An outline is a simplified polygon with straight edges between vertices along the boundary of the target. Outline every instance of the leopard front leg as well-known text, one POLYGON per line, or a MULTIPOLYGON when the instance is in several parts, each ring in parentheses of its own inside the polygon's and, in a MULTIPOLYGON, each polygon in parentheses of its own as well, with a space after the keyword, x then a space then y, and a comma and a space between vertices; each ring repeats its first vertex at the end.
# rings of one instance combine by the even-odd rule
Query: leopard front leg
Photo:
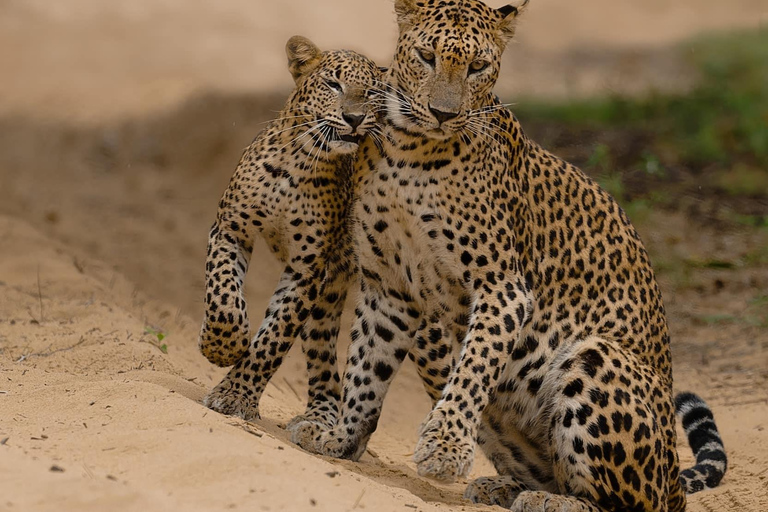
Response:
POLYGON ((282 363, 284 357, 304 328, 304 324, 312 314, 313 306, 325 277, 325 269, 315 262, 308 265, 287 266, 280 283, 287 282, 287 286, 275 293, 281 297, 275 300, 276 308, 270 309, 262 327, 244 356, 206 398, 203 404, 219 412, 241 416, 245 419, 259 418, 258 405, 266 385, 282 363))
POLYGON ((270 334, 279 331, 279 318, 289 306, 296 294, 296 282, 293 271, 286 269, 282 274, 268 305, 263 322, 246 353, 235 365, 218 385, 203 400, 205 406, 223 414, 239 416, 247 420, 259 418, 258 407, 261 395, 272 372, 268 370, 265 374, 262 370, 262 364, 266 365, 267 351, 276 357, 281 346, 275 345, 263 351, 262 357, 263 361, 258 361, 258 347, 263 346, 270 334))
POLYGON ((250 343, 249 324, 246 303, 243 291, 243 281, 247 270, 252 248, 242 233, 232 231, 231 226, 226 225, 226 213, 220 212, 219 217, 210 232, 206 258, 205 275, 206 290, 205 297, 205 313, 199 337, 199 347, 201 352, 210 362, 223 367, 230 366, 243 356, 250 343))
POLYGON ((421 318, 409 295, 383 290, 380 282, 369 277, 361 277, 361 301, 355 311, 356 319, 351 334, 352 342, 349 349, 344 381, 341 417, 333 428, 328 429, 311 422, 299 423, 293 427, 292 441, 308 451, 338 458, 358 460, 364 451, 371 434, 376 430, 384 399, 393 378, 411 347, 421 318))
POLYGON ((468 329, 459 360, 441 399, 422 424, 418 443, 413 456, 420 475, 443 481, 451 482, 469 473, 473 464, 476 429, 483 410, 488 402, 490 393, 495 387, 509 357, 518 341, 520 330, 530 319, 531 297, 522 278, 506 284, 494 279, 497 285, 484 284, 476 290, 468 329))
POLYGON ((453 325, 446 325, 439 320, 439 316, 432 316, 430 322, 423 322, 415 337, 415 345, 409 352, 410 359, 415 363, 418 375, 421 379, 425 389, 432 400, 433 407, 440 400, 443 391, 454 368, 458 353, 455 349, 457 336, 453 325))
POLYGON ((352 271, 334 270, 333 274, 329 277, 315 303, 301 333, 302 349, 306 359, 306 366, 309 379, 308 402, 305 412, 291 420, 286 427, 291 432, 297 424, 304 422, 312 422, 328 428, 334 425, 338 417, 341 396, 340 389, 340 381, 337 364, 336 344, 340 328, 340 323, 349 285, 352 277, 352 271))

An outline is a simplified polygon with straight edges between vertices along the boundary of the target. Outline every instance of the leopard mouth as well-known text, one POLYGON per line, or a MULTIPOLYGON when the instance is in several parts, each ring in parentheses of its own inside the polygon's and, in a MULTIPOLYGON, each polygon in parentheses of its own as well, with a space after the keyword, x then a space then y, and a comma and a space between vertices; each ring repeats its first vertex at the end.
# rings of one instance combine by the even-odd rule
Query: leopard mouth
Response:
POLYGON ((455 132, 442 126, 437 128, 433 128, 429 129, 424 132, 427 137, 437 140, 445 140, 449 139, 455 135, 455 132))
POLYGON ((362 137, 360 135, 354 134, 348 134, 344 135, 339 135, 337 140, 350 143, 359 144, 360 141, 362 137))

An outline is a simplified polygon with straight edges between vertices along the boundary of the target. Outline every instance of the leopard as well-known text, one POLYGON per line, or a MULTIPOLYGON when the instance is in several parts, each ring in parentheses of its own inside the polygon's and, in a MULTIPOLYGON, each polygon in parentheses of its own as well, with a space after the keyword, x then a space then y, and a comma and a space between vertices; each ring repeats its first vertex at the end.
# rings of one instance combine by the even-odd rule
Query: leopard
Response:
POLYGON ((352 164, 361 141, 375 131, 377 124, 370 91, 380 79, 381 71, 373 61, 358 53, 346 50, 321 51, 311 40, 296 35, 286 43, 288 66, 296 85, 276 118, 269 122, 246 149, 218 205, 216 219, 209 233, 205 271, 205 313, 199 337, 199 349, 212 364, 232 368, 204 399, 204 405, 220 413, 239 416, 247 420, 259 418, 259 402, 265 388, 296 339, 300 339, 308 375, 309 397, 305 413, 297 418, 332 424, 339 410, 340 388, 336 350, 340 320, 348 289, 356 272, 348 220, 353 199, 351 180, 352 164), (257 333, 251 338, 244 283, 256 240, 263 239, 273 254, 285 265, 257 333))
POLYGON ((718 485, 725 473, 728 461, 710 407, 693 393, 674 397, 670 337, 661 294, 648 254, 636 229, 614 198, 578 168, 553 155, 527 136, 516 116, 493 94, 503 53, 528 2, 493 8, 478 0, 394 0, 399 32, 394 59, 383 79, 382 145, 362 143, 355 166, 354 239, 359 268, 357 304, 343 383, 342 412, 332 428, 305 422, 295 425, 291 439, 309 452, 358 461, 376 427, 388 387, 407 354, 415 354, 418 366, 432 355, 451 365, 447 372, 429 376, 442 393, 422 424, 413 457, 419 475, 450 483, 469 475, 478 445, 499 474, 470 481, 464 496, 472 502, 499 505, 518 511, 683 511, 687 494, 718 485), (677 448, 676 413, 680 418, 696 457, 696 465, 681 471, 677 448), (444 330, 460 341, 452 353, 444 330), (436 332, 422 344, 418 332, 436 332), (466 323, 445 321, 465 317, 466 323))

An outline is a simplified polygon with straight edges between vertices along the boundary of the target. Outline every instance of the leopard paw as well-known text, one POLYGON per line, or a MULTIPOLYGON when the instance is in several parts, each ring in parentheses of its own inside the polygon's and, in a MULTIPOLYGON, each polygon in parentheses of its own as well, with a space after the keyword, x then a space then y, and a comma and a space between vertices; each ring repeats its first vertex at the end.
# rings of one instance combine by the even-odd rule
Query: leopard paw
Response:
POLYGON ((512 505, 511 510, 518 512, 545 512, 550 510, 549 504, 550 500, 554 495, 544 491, 526 491, 528 492, 521 493, 512 505))
POLYGON ((336 415, 327 412, 323 413, 316 411, 307 411, 304 413, 296 416, 289 421, 286 425, 286 430, 291 431, 298 425, 304 423, 309 423, 316 424, 326 429, 329 429, 335 425, 336 421, 336 415))
POLYGON ((331 428, 320 422, 317 422, 306 419, 303 415, 299 415, 291 420, 286 426, 286 430, 291 433, 291 441, 303 449, 311 453, 318 453, 316 447, 319 443, 321 434, 328 431, 331 428))
POLYGON ((201 353, 212 363, 221 367, 232 366, 242 358, 250 345, 249 326, 247 314, 242 308, 245 304, 244 299, 241 307, 234 307, 228 312, 224 310, 220 311, 213 322, 211 318, 206 317, 201 328, 198 344, 201 353), (232 319, 231 323, 226 320, 232 319))
POLYGON ((291 423, 287 428, 291 433, 291 441, 309 452, 340 459, 358 460, 365 450, 367 442, 360 442, 358 436, 348 434, 343 427, 329 427, 320 423, 311 421, 291 423))
POLYGON ((476 504, 495 505, 508 509, 512 506, 516 498, 524 488, 510 477, 506 476, 499 476, 495 477, 487 477, 479 478, 469 483, 464 494, 464 498, 476 504))
POLYGON ((252 420, 260 418, 258 406, 258 401, 248 396, 247 392, 241 388, 239 390, 225 379, 218 385, 204 398, 203 403, 206 407, 223 414, 241 417, 243 420, 252 420))
POLYGON ((363 442, 356 434, 349 432, 344 426, 337 426, 321 433, 316 443, 315 448, 317 453, 331 457, 356 461, 360 458, 365 451, 367 444, 367 437, 363 442))
POLYGON ((550 493, 543 491, 522 491, 511 506, 511 510, 515 512, 560 512, 564 511, 573 512, 599 512, 601 509, 586 499, 577 497, 550 493))
POLYGON ((452 414, 446 409, 436 408, 427 417, 420 429, 420 437, 414 455, 419 475, 446 482, 455 482, 458 478, 468 475, 472 467, 474 456, 474 443, 473 436, 468 433, 466 427, 453 418, 463 418, 463 414, 457 413, 452 414))

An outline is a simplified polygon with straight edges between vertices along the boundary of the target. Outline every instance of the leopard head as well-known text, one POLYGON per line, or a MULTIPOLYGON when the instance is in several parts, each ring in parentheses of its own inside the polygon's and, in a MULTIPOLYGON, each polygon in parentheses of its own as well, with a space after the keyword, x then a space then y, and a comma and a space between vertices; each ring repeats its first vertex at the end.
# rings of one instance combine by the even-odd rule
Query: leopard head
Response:
POLYGON ((301 117, 310 144, 315 143, 331 154, 350 154, 355 152, 361 139, 376 126, 376 114, 372 97, 373 91, 381 79, 381 71, 373 61, 358 53, 345 50, 322 51, 308 39, 295 35, 287 42, 286 49, 289 69, 296 83, 296 88, 288 100, 286 114, 301 117))
POLYGON ((517 18, 529 1, 525 0, 517 6, 510 4, 495 10, 478 0, 394 0, 399 28, 399 37, 395 57, 387 79, 391 89, 387 97, 387 118, 396 126, 407 131, 437 139, 447 139, 462 131, 492 99, 492 90, 498 78, 502 54, 506 45, 513 36, 517 18))

